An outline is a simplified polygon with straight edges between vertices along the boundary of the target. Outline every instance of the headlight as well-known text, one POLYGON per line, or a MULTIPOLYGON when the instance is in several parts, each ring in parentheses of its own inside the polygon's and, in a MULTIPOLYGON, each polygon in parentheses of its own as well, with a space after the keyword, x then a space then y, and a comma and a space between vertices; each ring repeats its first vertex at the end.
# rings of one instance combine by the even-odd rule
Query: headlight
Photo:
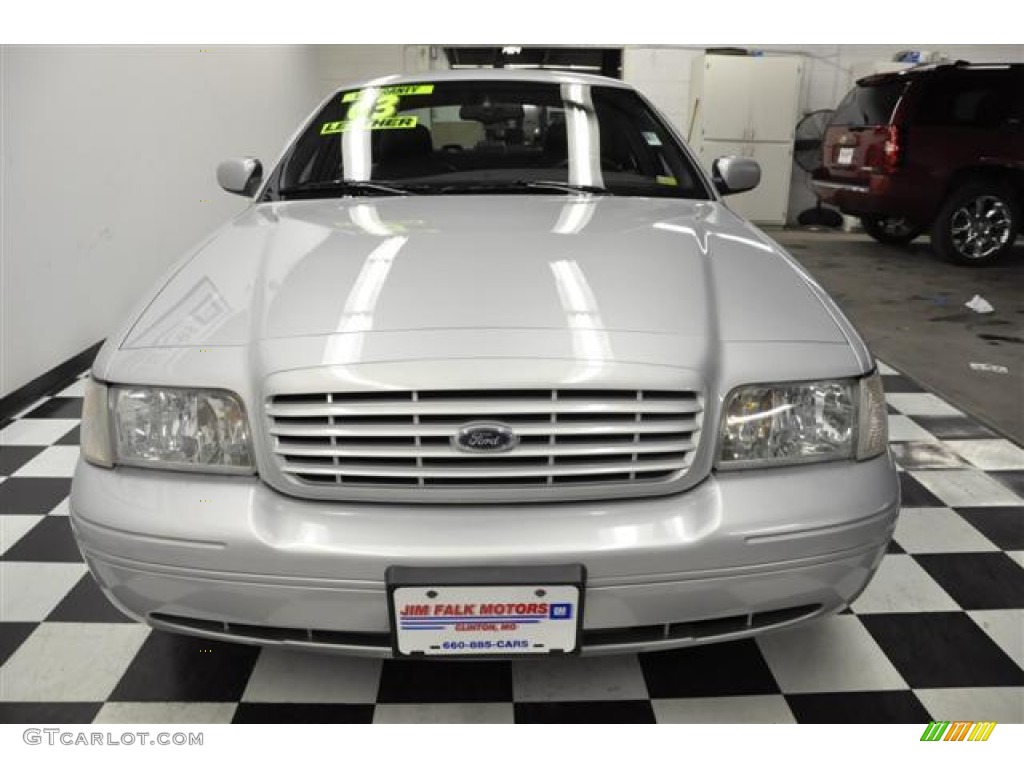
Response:
POLYGON ((114 453, 113 462, 117 464, 197 471, 247 473, 252 472, 253 468, 249 426, 243 405, 237 395, 224 391, 152 387, 112 386, 109 395, 114 453))
POLYGON ((805 463, 843 459, 866 459, 884 452, 887 440, 885 403, 880 377, 876 374, 860 380, 838 380, 745 386, 734 390, 726 400, 722 420, 718 466, 724 469, 805 463))

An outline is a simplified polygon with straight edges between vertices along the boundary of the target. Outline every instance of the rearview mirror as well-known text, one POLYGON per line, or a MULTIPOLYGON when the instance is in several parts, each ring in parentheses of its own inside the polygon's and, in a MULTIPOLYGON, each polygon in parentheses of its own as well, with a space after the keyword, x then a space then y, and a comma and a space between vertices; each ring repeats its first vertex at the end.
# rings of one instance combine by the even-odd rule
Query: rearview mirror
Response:
POLYGON ((716 189, 723 195, 735 194, 751 190, 758 186, 761 178, 761 172, 759 164, 754 159, 738 156, 727 156, 716 159, 712 165, 712 176, 716 189))
POLYGON ((256 158, 247 157, 245 158, 235 158, 223 161, 217 166, 217 179, 219 184, 225 191, 249 197, 254 195, 262 180, 262 163, 256 158))

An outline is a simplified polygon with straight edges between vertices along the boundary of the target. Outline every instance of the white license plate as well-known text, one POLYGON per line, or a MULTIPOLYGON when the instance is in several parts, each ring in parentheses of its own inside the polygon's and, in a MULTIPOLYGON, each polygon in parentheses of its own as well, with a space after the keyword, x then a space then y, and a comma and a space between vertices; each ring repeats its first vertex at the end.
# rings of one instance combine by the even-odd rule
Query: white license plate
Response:
POLYGON ((839 150, 836 162, 841 165, 849 165, 854 163, 854 147, 844 147, 839 149, 839 150))
POLYGON ((580 602, 579 587, 575 585, 539 585, 518 585, 411 587, 396 587, 392 594, 395 640, 395 647, 400 655, 452 656, 467 655, 524 655, 574 652, 577 646, 580 602))

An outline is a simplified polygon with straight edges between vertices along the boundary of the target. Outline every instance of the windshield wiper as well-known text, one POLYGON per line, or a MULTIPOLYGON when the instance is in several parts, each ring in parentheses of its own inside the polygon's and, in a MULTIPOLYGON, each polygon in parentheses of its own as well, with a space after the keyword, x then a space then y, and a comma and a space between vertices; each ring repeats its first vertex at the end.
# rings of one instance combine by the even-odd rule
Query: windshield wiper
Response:
POLYGON ((596 195, 610 195, 615 194, 603 187, 574 184, 551 180, 536 180, 514 179, 510 180, 465 181, 434 186, 423 185, 425 191, 440 194, 449 194, 453 193, 470 194, 504 193, 524 190, 557 191, 568 193, 582 193, 596 195))
POLYGON ((380 193, 392 195, 407 195, 411 194, 410 190, 401 186, 373 181, 334 179, 336 180, 324 181, 306 182, 279 189, 278 193, 283 196, 322 192, 329 192, 347 195, 354 195, 380 193))
POLYGON ((547 180, 517 180, 511 184, 512 186, 530 189, 549 189, 570 192, 579 192, 597 195, 610 195, 614 194, 604 187, 574 184, 564 182, 547 180))

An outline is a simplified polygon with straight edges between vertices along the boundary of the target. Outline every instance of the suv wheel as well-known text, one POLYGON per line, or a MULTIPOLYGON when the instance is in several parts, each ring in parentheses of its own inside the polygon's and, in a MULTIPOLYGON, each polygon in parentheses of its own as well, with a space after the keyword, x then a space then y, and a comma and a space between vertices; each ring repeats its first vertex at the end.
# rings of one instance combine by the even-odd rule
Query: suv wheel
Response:
POLYGON ((1010 190, 995 183, 976 182, 967 184, 954 191, 946 200, 933 226, 932 243, 937 252, 955 263, 970 266, 983 266, 996 262, 1012 249, 1020 226, 1020 211, 1010 190))
POLYGON ((878 217, 861 217, 861 222, 865 232, 878 242, 889 245, 907 245, 924 231, 924 227, 915 224, 902 217, 890 216, 882 216, 878 217))

